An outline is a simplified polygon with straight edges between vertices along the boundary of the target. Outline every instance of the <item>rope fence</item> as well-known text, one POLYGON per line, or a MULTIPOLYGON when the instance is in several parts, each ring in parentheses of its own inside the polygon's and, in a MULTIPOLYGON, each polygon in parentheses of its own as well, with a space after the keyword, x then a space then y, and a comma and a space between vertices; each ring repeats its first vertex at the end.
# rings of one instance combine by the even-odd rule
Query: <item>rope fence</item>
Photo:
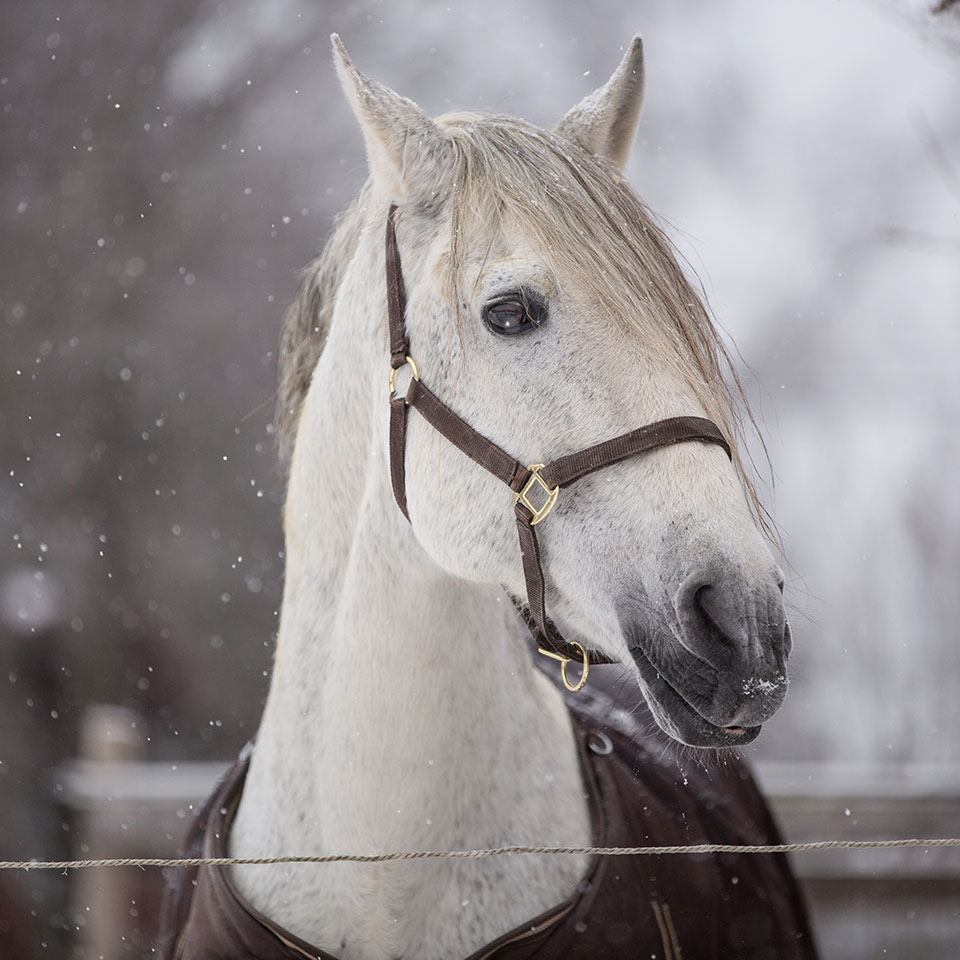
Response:
POLYGON ((885 840, 827 840, 792 843, 747 845, 710 843, 686 845, 615 847, 510 846, 487 849, 451 851, 418 851, 375 854, 339 854, 319 856, 286 856, 251 858, 115 858, 57 861, 0 861, 0 870, 66 870, 99 867, 182 867, 283 864, 378 863, 432 859, 479 859, 505 855, 574 855, 637 856, 699 854, 760 854, 813 852, 834 849, 870 849, 960 847, 960 838, 906 838, 885 840))

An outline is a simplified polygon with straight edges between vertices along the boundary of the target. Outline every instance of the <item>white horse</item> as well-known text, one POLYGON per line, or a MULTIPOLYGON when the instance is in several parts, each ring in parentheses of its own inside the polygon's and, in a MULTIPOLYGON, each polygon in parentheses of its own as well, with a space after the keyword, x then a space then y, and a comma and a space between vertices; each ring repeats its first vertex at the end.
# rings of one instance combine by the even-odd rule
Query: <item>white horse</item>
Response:
MULTIPOLYGON (((611 80, 571 110, 552 133, 512 119, 463 113, 432 120, 418 106, 357 72, 334 36, 336 67, 366 142, 371 176, 310 273, 285 326, 279 428, 290 463, 285 517, 286 579, 271 690, 228 845, 231 856, 484 848, 510 844, 590 846, 591 818, 570 718, 561 692, 531 663, 506 594, 526 595, 510 492, 412 412, 405 453, 410 523, 393 502, 388 455, 387 333, 383 238, 388 209, 394 203, 408 295, 406 323, 421 378, 475 429, 526 462, 547 461, 652 420, 683 415, 710 417, 734 441, 739 428, 719 365, 727 359, 699 298, 683 276, 663 234, 620 175, 640 110, 643 82, 641 42, 635 38, 611 80)), ((721 746, 748 742, 783 700, 789 639, 781 598, 783 579, 757 527, 739 460, 713 445, 685 442, 613 465, 566 490, 540 531, 549 614, 567 638, 630 667, 659 726, 685 744, 721 746)), ((346 960, 461 958, 572 894, 589 865, 587 857, 512 856, 484 860, 234 867, 231 879, 251 905, 298 936, 346 960)))

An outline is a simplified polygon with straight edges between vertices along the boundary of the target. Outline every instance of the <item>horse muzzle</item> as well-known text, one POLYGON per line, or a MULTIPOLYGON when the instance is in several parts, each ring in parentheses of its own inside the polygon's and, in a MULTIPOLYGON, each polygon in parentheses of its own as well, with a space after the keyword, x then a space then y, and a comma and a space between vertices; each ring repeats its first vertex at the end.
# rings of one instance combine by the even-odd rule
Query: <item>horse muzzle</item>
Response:
POLYGON ((685 577, 672 599, 672 614, 665 625, 651 631, 644 626, 656 619, 643 614, 647 605, 628 604, 621 614, 621 625, 654 718, 668 734, 688 745, 713 747, 742 745, 756 738, 762 724, 781 707, 788 687, 786 663, 791 647, 791 637, 782 602, 782 578, 778 574, 760 583, 748 584, 736 574, 717 575, 708 570, 685 577))

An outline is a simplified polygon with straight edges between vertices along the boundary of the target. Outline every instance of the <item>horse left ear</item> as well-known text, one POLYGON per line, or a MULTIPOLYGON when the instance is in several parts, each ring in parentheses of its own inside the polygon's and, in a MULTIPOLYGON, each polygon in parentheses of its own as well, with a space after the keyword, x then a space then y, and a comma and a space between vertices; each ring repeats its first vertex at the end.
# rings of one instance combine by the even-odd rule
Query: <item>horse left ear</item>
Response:
POLYGON ((426 113, 412 101, 365 76, 353 65, 338 34, 331 34, 336 67, 344 90, 364 135, 371 173, 374 179, 395 202, 429 202, 436 199, 451 150, 449 140, 426 113))
POLYGON ((577 143, 590 153, 608 160, 621 169, 625 165, 634 136, 643 98, 644 78, 642 38, 638 34, 632 40, 619 66, 606 84, 596 90, 571 109, 555 128, 556 133, 577 143))

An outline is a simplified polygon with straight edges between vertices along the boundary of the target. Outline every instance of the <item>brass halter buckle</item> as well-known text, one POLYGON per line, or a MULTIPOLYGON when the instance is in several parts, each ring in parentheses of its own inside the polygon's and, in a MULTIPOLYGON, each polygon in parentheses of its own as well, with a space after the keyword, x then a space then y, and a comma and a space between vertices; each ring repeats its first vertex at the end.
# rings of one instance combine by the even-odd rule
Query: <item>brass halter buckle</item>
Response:
POLYGON ((572 662, 572 658, 540 647, 538 653, 561 662, 561 677, 566 689, 572 692, 578 692, 586 685, 589 674, 589 657, 582 645, 575 641, 568 641, 570 645, 578 650, 582 659, 581 674, 578 682, 574 684, 569 680, 567 672, 568 664, 572 662))
POLYGON ((389 391, 392 398, 395 394, 396 380, 396 373, 405 366, 410 366, 413 380, 419 381, 420 377, 418 367, 411 355, 406 355, 404 364, 397 368, 391 367, 389 375, 389 391))
POLYGON ((531 476, 519 493, 515 494, 515 503, 521 502, 532 514, 531 526, 535 526, 549 515, 556 503, 559 495, 559 486, 550 488, 543 479, 539 471, 544 468, 545 464, 540 463, 527 466, 531 476), (546 496, 546 500, 538 507, 530 500, 529 495, 534 486, 538 486, 546 496))

